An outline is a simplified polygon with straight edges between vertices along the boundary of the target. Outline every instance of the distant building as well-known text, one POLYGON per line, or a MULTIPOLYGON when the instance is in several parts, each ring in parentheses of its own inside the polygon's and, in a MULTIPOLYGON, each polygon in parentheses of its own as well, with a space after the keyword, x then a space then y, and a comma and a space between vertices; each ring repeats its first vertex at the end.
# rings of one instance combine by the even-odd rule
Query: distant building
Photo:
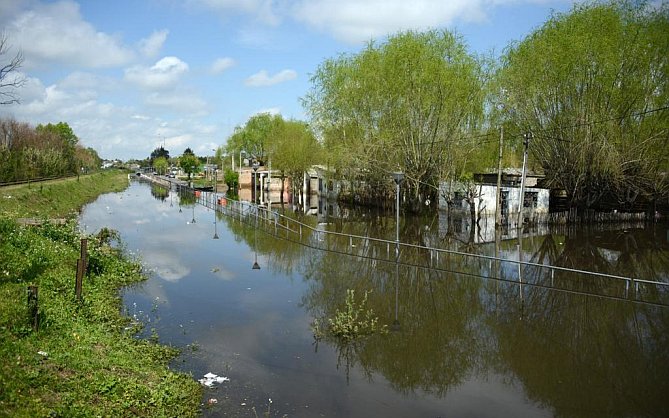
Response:
MULTIPOLYGON (((444 182, 440 183, 439 202, 439 208, 444 210, 448 209, 448 201, 451 200, 451 210, 470 212, 470 200, 473 200, 476 217, 484 217, 495 216, 497 204, 497 174, 474 174, 472 183, 450 182, 444 182)), ((550 190, 539 186, 544 176, 532 175, 527 175, 526 180, 523 207, 523 217, 525 221, 536 222, 540 216, 549 214, 550 190)), ((501 214, 504 222, 516 223, 521 201, 520 192, 521 173, 516 170, 505 170, 502 176, 501 189, 501 214)))

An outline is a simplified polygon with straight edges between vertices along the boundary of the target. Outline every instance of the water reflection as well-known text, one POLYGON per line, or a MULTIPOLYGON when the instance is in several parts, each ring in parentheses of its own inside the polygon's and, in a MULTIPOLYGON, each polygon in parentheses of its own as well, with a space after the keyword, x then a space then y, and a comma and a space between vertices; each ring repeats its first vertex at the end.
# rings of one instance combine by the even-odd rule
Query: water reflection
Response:
MULTIPOLYGON (((91 233, 103 225, 118 229, 130 249, 138 249, 145 264, 156 273, 142 288, 127 291, 125 301, 148 313, 159 299, 158 318, 151 317, 162 341, 185 348, 181 363, 174 365, 199 376, 209 371, 232 378, 230 384, 204 395, 219 398, 220 408, 205 410, 205 415, 252 415, 251 406, 261 411, 271 396, 277 416, 403 417, 408 416, 669 416, 662 394, 669 393, 669 308, 603 297, 621 294, 620 283, 583 279, 529 266, 522 271, 523 289, 517 283, 517 264, 416 251, 403 250, 399 263, 378 260, 390 250, 376 243, 325 238, 323 233, 304 231, 303 245, 276 238, 272 229, 254 229, 255 221, 220 215, 195 204, 194 196, 167 194, 186 210, 182 211, 150 196, 148 186, 134 185, 123 194, 105 195, 85 209, 81 219, 91 233), (361 294, 369 290, 368 305, 392 332, 363 339, 348 347, 322 343, 315 352, 309 324, 313 318, 331 317, 345 299, 347 288, 361 294), (596 290, 599 297, 549 289, 541 285, 596 290), (262 269, 251 269, 256 261, 262 269)), ((401 241, 542 263, 666 281, 669 270, 666 230, 631 228, 621 231, 558 229, 549 234, 485 242, 472 237, 471 229, 455 232, 446 220, 437 216, 400 219, 401 241)), ((294 215, 315 228, 394 240, 395 215, 339 208, 340 218, 294 215)))

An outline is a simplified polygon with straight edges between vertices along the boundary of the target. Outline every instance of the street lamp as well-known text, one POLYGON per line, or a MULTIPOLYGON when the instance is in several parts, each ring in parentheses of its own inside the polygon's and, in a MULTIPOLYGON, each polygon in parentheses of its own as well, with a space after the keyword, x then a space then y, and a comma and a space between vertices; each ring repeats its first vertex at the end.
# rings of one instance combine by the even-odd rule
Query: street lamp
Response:
POLYGON ((253 183, 252 187, 253 189, 252 195, 253 203, 256 204, 256 191, 257 181, 256 176, 259 165, 258 161, 257 160, 253 162, 252 167, 254 172, 253 183))
POLYGON ((192 207, 192 219, 191 223, 193 224, 196 223, 195 216, 194 218, 194 214, 195 202, 192 207))
POLYGON ((246 151, 244 150, 240 150, 239 157, 239 175, 241 179, 242 171, 242 154, 246 155, 246 151))
POLYGON ((252 270, 258 270, 261 268, 260 267, 257 260, 257 222, 256 220, 256 225, 254 231, 254 252, 255 254, 254 263, 252 266, 252 270))
POLYGON ((400 185, 404 178, 404 173, 400 172, 393 172, 392 177, 396 184, 396 256, 399 260, 399 222, 400 200, 400 185))
POLYGON ((182 199, 182 190, 180 185, 178 183, 177 186, 177 191, 179 195, 179 204, 178 202, 179 208, 179 213, 182 213, 181 201, 182 199))
POLYGON ((213 239, 219 239, 219 237, 217 233, 217 213, 215 205, 214 207, 214 222, 215 230, 214 234, 213 239))
POLYGON ((399 291, 399 264, 397 259, 396 261, 395 284, 395 315, 394 320, 390 328, 391 331, 396 332, 400 331, 401 329, 400 323, 398 317, 399 291))
POLYGON ((524 141, 523 140, 524 148, 523 161, 521 181, 521 186, 519 199, 518 214, 517 227, 521 229, 523 222, 523 215, 524 201, 525 187, 527 167, 527 163, 528 151, 529 144, 533 137, 532 132, 528 132, 523 135, 524 141))

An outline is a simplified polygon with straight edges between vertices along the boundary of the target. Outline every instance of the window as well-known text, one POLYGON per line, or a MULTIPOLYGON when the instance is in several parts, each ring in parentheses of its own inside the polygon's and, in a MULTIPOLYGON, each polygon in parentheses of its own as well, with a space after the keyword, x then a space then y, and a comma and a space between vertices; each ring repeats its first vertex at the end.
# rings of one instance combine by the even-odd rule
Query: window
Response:
POLYGON ((538 192, 525 192, 524 198, 524 202, 523 206, 526 208, 536 208, 538 204, 538 192))

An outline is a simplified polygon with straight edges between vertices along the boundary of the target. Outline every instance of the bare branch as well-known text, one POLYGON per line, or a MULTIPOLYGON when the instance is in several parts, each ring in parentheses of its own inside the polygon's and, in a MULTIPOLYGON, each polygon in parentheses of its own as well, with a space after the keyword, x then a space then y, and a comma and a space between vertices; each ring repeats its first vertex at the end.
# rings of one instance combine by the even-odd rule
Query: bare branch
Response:
POLYGON ((10 59, 8 63, 4 64, 4 59, 9 50, 9 46, 7 42, 8 36, 3 32, 0 36, 0 105, 6 105, 20 102, 17 90, 25 84, 25 77, 18 72, 24 60, 23 54, 19 51, 10 59))

